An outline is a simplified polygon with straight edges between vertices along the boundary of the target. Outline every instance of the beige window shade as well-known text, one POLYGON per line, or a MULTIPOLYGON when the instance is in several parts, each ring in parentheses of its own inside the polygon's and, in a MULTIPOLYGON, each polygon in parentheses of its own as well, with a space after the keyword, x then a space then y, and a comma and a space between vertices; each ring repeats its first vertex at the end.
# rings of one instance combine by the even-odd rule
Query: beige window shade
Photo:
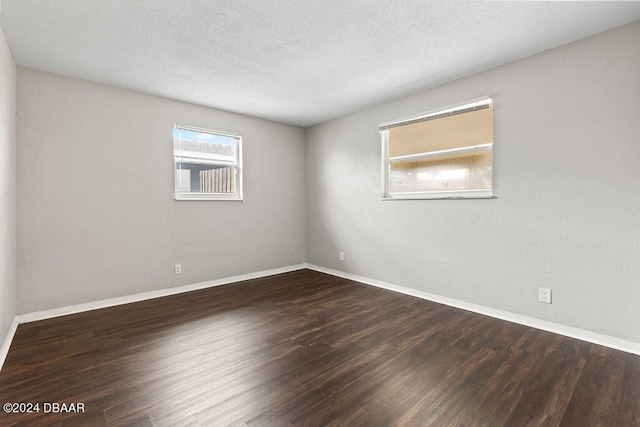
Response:
POLYGON ((493 143, 493 108, 491 104, 488 108, 460 114, 428 120, 406 125, 389 128, 389 156, 393 157, 466 147, 476 145, 493 143))

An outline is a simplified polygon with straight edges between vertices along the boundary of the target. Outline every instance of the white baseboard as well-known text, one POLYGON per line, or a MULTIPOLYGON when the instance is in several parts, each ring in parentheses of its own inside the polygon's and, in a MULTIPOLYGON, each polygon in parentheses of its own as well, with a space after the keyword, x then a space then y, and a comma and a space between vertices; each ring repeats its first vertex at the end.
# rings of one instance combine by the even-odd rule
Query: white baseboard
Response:
POLYGON ((98 309, 110 307, 192 291, 202 289, 258 278, 305 269, 306 263, 305 263, 229 277, 204 282, 141 293, 80 304, 56 308, 14 316, 14 320, 0 348, 0 370, 1 370, 8 353, 10 346, 19 324, 63 316, 98 309))
POLYGON ((405 287, 378 280, 343 272, 307 263, 295 265, 235 276, 187 285, 91 302, 30 313, 16 316, 0 348, 0 371, 8 354, 10 346, 19 324, 120 305, 151 299, 253 279, 300 270, 306 268, 313 270, 416 297, 489 316, 601 345, 633 354, 640 355, 640 343, 625 340, 606 335, 509 312, 405 287))
POLYGON ((306 268, 306 263, 234 276, 203 282, 141 293, 80 304, 45 310, 16 316, 17 324, 25 323, 93 310, 115 306, 172 295, 238 282, 253 279, 304 269, 306 268))
POLYGON ((39 311, 15 316, 14 320, 0 350, 0 370, 1 370, 8 353, 10 346, 18 326, 20 324, 98 309, 121 305, 166 296, 238 282, 253 279, 304 269, 306 268, 306 263, 228 277, 204 282, 141 293, 80 304, 39 311))
POLYGON ((307 263, 284 267, 227 277, 220 279, 163 289, 120 297, 101 300, 55 308, 15 316, 7 334, 0 348, 0 370, 1 370, 19 324, 54 318, 82 312, 121 305, 139 301, 179 294, 186 292, 218 286, 241 281, 255 279, 307 268, 307 263))
POLYGON ((8 354, 13 338, 17 329, 18 323, 15 317, 0 348, 0 370, 1 370, 8 354))
POLYGON ((355 281, 427 300, 504 320, 543 330, 630 353, 640 355, 640 343, 626 340, 590 331, 551 322, 527 316, 442 296, 406 287, 395 285, 387 282, 356 275, 307 263, 306 268, 313 270, 355 281))

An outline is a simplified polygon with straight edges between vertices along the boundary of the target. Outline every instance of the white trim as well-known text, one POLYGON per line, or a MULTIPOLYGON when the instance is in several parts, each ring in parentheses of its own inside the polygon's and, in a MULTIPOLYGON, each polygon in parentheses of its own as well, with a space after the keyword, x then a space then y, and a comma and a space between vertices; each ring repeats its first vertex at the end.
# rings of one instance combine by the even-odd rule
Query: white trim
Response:
POLYGON ((50 309, 16 316, 16 320, 18 324, 31 322, 73 314, 131 303, 198 290, 232 283, 300 270, 306 268, 306 263, 295 265, 228 277, 209 281, 141 293, 80 304, 50 309))
POLYGON ((382 200, 415 200, 438 199, 488 199, 493 198, 493 193, 492 189, 476 189, 474 190, 457 190, 441 191, 419 192, 413 192, 391 193, 386 197, 383 197, 382 200))
POLYGON ((125 304, 202 289, 304 269, 308 269, 355 281, 431 301, 531 327, 574 338, 634 354, 640 355, 640 343, 630 341, 573 327, 563 325, 459 300, 393 284, 382 281, 306 263, 235 276, 187 285, 91 302, 30 313, 16 316, 0 348, 0 370, 1 370, 19 324, 36 321, 125 304))
POLYGON ((0 370, 1 370, 5 360, 19 324, 26 323, 110 307, 188 292, 232 283, 264 277, 300 270, 307 268, 307 263, 300 264, 234 276, 203 282, 141 293, 68 306, 55 308, 16 316, 0 348, 0 370))
POLYGON ((634 354, 640 355, 640 343, 634 342, 586 330, 564 325, 510 312, 438 295, 386 282, 311 264, 307 264, 307 268, 313 270, 393 291, 477 313, 558 334, 634 354))
POLYGON ((198 192, 184 193, 180 192, 175 194, 174 198, 176 201, 193 200, 222 200, 239 201, 243 201, 242 197, 237 193, 202 193, 198 192))
POLYGON ((2 368, 8 354, 11 344, 16 332, 18 324, 17 318, 14 319, 0 348, 0 372, 2 368))
POLYGON ((232 137, 236 138, 241 136, 239 134, 222 131, 215 130, 211 129, 189 126, 174 124, 174 128, 178 129, 203 133, 216 134, 224 136, 232 137))
POLYGON ((390 169, 389 154, 389 134, 388 130, 380 132, 381 136, 382 150, 382 163, 381 167, 382 173, 382 190, 381 197, 384 198, 386 197, 389 186, 390 169))
POLYGON ((443 117, 473 111, 479 109, 484 109, 489 107, 493 102, 491 98, 487 96, 451 106, 417 114, 386 122, 380 123, 378 128, 381 130, 386 130, 392 127, 401 126, 431 119, 443 117))

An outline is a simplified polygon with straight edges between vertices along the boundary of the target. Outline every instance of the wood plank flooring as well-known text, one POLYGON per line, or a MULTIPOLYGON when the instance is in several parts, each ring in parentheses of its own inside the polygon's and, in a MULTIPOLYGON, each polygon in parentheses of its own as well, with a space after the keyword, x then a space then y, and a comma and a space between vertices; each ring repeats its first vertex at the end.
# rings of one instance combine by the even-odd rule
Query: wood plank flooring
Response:
POLYGON ((15 414, 0 413, 0 426, 458 426, 640 426, 640 357, 309 270, 300 271, 162 298, 20 325, 0 375, 0 402, 40 402, 40 412, 15 414), (84 403, 85 413, 43 412, 43 403, 84 403))

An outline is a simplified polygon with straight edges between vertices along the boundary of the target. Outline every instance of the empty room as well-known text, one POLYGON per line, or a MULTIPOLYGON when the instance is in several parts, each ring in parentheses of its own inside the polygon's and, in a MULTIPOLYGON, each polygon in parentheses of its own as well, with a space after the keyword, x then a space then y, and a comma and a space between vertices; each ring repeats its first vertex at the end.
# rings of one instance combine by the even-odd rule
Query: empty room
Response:
POLYGON ((274 0, 262 2, 219 0, 0 0, 0 426, 640 426, 640 1, 504 1, 274 0))

